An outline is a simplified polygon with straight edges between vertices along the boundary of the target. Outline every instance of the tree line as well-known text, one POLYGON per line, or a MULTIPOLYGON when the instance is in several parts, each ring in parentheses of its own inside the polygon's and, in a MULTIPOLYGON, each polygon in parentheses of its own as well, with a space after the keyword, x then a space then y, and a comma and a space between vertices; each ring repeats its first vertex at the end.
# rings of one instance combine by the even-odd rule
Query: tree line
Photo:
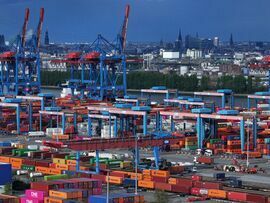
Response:
MULTIPOLYGON (((199 80, 196 75, 187 76, 189 75, 178 75, 174 73, 169 74, 165 74, 157 72, 132 71, 127 74, 127 85, 128 89, 137 89, 150 88, 154 86, 165 86, 168 88, 172 88, 177 89, 180 91, 200 91, 222 89, 232 89, 236 93, 252 93, 258 91, 265 91, 266 87, 262 86, 259 78, 246 77, 242 76, 221 76, 216 79, 208 76, 204 76, 199 80)), ((70 78, 70 72, 56 71, 42 71, 41 75, 41 79, 42 85, 57 86, 70 78)), ((75 74, 75 78, 80 78, 80 74, 79 72, 75 74)))

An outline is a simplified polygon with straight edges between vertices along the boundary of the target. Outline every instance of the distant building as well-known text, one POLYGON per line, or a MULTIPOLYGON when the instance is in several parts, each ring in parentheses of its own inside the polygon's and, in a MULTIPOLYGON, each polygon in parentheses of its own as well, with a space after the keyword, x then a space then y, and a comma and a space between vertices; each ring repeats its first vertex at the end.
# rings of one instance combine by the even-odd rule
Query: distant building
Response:
POLYGON ((219 45, 219 38, 218 37, 214 37, 213 41, 213 45, 216 47, 220 46, 219 45))
POLYGON ((45 35, 44 43, 45 45, 49 45, 49 37, 48 30, 46 30, 45 35))
POLYGON ((180 52, 181 54, 182 50, 182 40, 181 29, 179 29, 178 36, 175 42, 175 49, 173 50, 180 52))
POLYGON ((4 35, 0 35, 0 45, 1 47, 5 46, 5 39, 4 35))
POLYGON ((234 45, 233 36, 231 32, 230 38, 230 42, 229 42, 231 47, 235 46, 234 45))
POLYGON ((187 49, 186 56, 192 58, 190 59, 195 59, 202 58, 202 51, 201 50, 191 49, 187 49))
POLYGON ((180 53, 178 52, 164 51, 163 54, 163 58, 166 59, 179 59, 180 55, 180 53))

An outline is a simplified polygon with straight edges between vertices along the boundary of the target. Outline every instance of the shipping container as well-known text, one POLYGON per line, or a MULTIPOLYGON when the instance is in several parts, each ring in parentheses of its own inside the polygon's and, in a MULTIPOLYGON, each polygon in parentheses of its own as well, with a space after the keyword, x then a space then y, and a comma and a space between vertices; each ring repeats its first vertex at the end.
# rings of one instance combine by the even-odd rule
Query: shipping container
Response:
POLYGON ((227 198, 227 192, 223 190, 211 189, 209 189, 208 192, 208 197, 212 198, 225 199, 227 198))
POLYGON ((247 200, 247 193, 237 192, 233 192, 229 191, 227 194, 227 196, 228 200, 242 202, 246 202, 247 200))

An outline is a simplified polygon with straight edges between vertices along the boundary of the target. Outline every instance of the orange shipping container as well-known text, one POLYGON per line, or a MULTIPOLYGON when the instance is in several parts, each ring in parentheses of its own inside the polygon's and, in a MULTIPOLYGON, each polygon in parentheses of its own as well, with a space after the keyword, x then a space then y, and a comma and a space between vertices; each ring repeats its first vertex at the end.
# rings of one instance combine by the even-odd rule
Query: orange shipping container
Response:
POLYGON ((68 165, 64 164, 55 164, 55 168, 57 169, 64 170, 68 170, 68 165))
POLYGON ((123 178, 114 176, 108 176, 110 177, 106 176, 106 182, 110 181, 109 182, 109 183, 118 184, 122 184, 123 180, 123 178))
POLYGON ((151 171, 152 173, 151 172, 152 176, 161 177, 169 177, 170 175, 169 171, 159 170, 153 170, 151 171))
POLYGON ((208 196, 213 198, 226 199, 227 197, 227 192, 223 190, 209 189, 208 192, 208 196))
POLYGON ((10 163, 13 164, 13 163, 22 164, 22 159, 20 158, 10 158, 10 163))
POLYGON ((76 160, 67 160, 66 163, 67 161, 67 165, 72 165, 76 166, 76 160))
POLYGON ((140 187, 154 189, 154 182, 153 181, 139 180, 138 183, 138 187, 140 187))
MULTIPOLYGON (((143 175, 140 173, 137 174, 137 179, 140 180, 142 180, 143 179, 143 175)), ((132 179, 136 179, 136 173, 130 173, 130 178, 132 179)))
POLYGON ((52 169, 48 168, 48 170, 49 174, 56 175, 63 173, 62 172, 62 170, 60 169, 52 169))
POLYGON ((76 198, 79 196, 75 194, 74 196, 74 191, 62 191, 50 190, 49 192, 49 196, 52 197, 64 199, 69 199, 76 198))
POLYGON ((151 170, 144 169, 146 170, 143 170, 142 174, 145 175, 151 175, 151 170))
POLYGON ((40 172, 46 174, 50 174, 50 173, 49 169, 51 168, 43 167, 36 166, 35 170, 36 172, 40 172))
POLYGON ((9 163, 10 163, 10 157, 0 156, 0 162, 9 163))
POLYGON ((64 201, 64 199, 49 197, 45 197, 44 199, 44 203, 63 203, 64 201))

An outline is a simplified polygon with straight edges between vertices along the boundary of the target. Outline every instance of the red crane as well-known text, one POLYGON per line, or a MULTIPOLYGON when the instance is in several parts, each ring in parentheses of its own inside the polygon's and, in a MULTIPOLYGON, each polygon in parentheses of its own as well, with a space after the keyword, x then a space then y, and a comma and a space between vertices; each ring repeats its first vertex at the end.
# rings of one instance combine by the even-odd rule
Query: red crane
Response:
POLYGON ((44 17, 44 8, 41 8, 40 11, 40 16, 38 25, 37 30, 37 36, 36 36, 37 38, 36 41, 37 39, 36 43, 36 47, 39 48, 41 39, 41 35, 43 23, 44 17))
POLYGON ((25 45, 26 37, 26 33, 29 17, 30 12, 29 8, 26 8, 25 13, 24 23, 23 25, 21 37, 21 44, 23 48, 25 45))
POLYGON ((121 42, 122 50, 123 52, 126 46, 126 37, 127 33, 128 21, 130 10, 130 5, 127 5, 125 11, 124 23, 123 24, 121 34, 121 42))

